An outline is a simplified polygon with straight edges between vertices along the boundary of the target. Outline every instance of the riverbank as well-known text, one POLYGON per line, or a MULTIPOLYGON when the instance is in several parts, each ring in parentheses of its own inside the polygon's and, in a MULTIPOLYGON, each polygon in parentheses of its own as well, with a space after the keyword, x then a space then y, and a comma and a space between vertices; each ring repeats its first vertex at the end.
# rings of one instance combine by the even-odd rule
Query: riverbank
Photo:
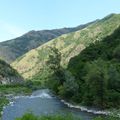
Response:
POLYGON ((6 97, 2 96, 0 96, 0 120, 1 120, 2 113, 3 109, 3 107, 9 103, 9 101, 6 97))
POLYGON ((112 109, 107 109, 101 110, 103 109, 92 107, 93 106, 89 107, 91 106, 87 107, 89 106, 83 106, 77 103, 66 100, 65 99, 61 97, 53 91, 51 89, 51 92, 55 94, 60 100, 62 103, 71 108, 80 109, 82 111, 83 111, 94 114, 98 115, 102 115, 116 117, 120 119, 120 109, 110 108, 112 109))
POLYGON ((41 88, 41 85, 37 83, 33 83, 29 81, 27 82, 26 82, 23 84, 9 85, 0 85, 0 120, 1 120, 1 118, 3 111, 4 106, 9 105, 7 104, 11 104, 10 97, 15 96, 21 96, 25 95, 23 96, 30 95, 31 95, 33 91, 41 88))
POLYGON ((34 115, 38 116, 51 115, 55 115, 59 114, 62 115, 71 114, 79 117, 83 119, 81 120, 90 120, 99 115, 93 115, 95 114, 85 112, 81 112, 80 110, 73 109, 68 107, 61 102, 58 98, 47 89, 43 89, 35 91, 30 95, 24 96, 15 96, 11 97, 11 103, 4 107, 3 111, 2 120, 14 120, 18 117, 20 117, 24 115, 27 112, 31 111, 34 115))
POLYGON ((90 109, 90 108, 83 106, 73 104, 65 101, 66 100, 62 100, 60 101, 69 107, 72 108, 81 109, 79 110, 84 111, 90 113, 102 115, 110 115, 112 113, 110 111, 104 110, 97 110, 96 108, 96 110, 93 108, 90 109))
MULTIPOLYGON (((68 113, 72 110, 73 112, 80 111, 76 113, 78 114, 76 115, 80 114, 80 116, 83 115, 85 116, 89 114, 90 115, 89 118, 92 114, 92 116, 103 116, 104 113, 105 116, 109 114, 107 114, 102 111, 102 114, 101 111, 97 111, 92 109, 89 109, 85 107, 72 104, 70 104, 70 103, 63 100, 58 99, 58 97, 47 89, 43 89, 35 91, 31 94, 25 95, 20 94, 16 96, 7 95, 8 98, 12 98, 10 100, 9 106, 8 104, 7 109, 5 106, 4 109, 5 114, 2 115, 8 117, 6 118, 4 116, 4 120, 14 120, 12 119, 6 119, 9 118, 9 114, 8 116, 9 112, 11 116, 11 111, 12 113, 12 117, 13 115, 15 118, 13 119, 17 118, 15 116, 16 116, 12 111, 17 111, 15 110, 20 111, 17 113, 22 113, 22 114, 21 117, 25 112, 26 114, 26 110, 30 109, 28 108, 34 108, 30 110, 34 110, 36 111, 35 113, 39 111, 39 109, 41 113, 42 111, 42 114, 37 114, 40 115, 44 115, 43 112, 48 112, 48 114, 51 110, 53 113, 54 109, 56 112, 56 108, 59 109, 61 109, 61 105, 63 107, 62 110, 63 113, 63 108, 68 109, 69 112, 68 113), (21 106, 21 107, 19 110, 17 106, 21 106), (21 112, 21 108, 24 109, 23 112, 21 112), (6 113, 6 108, 8 112, 6 113), (39 108, 40 105, 41 111, 39 108), (33 107, 36 106, 35 108, 33 107), (83 114, 84 113, 86 114, 83 114)), ((93 120, 91 119, 82 119, 85 120, 93 120)))
POLYGON ((28 88, 20 86, 0 86, 0 120, 1 118, 4 105, 5 107, 8 103, 9 105, 10 100, 9 102, 8 96, 12 95, 13 96, 17 95, 20 94, 18 95, 22 94, 27 95, 27 94, 31 94, 32 92, 32 90, 28 88))

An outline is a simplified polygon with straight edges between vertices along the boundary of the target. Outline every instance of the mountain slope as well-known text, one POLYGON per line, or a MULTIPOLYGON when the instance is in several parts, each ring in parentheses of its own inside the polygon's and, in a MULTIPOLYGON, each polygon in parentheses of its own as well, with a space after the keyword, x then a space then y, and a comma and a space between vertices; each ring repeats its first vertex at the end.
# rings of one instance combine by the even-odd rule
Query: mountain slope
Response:
POLYGON ((92 22, 84 25, 82 25, 72 28, 65 28, 61 29, 47 30, 35 31, 31 31, 27 33, 22 36, 15 39, 10 40, 3 42, 0 43, 0 54, 1 58, 10 63, 10 62, 14 61, 17 57, 19 57, 24 54, 30 50, 39 46, 50 40, 59 36, 63 34, 64 34, 76 31, 84 28, 90 24, 94 23, 92 22))
POLYGON ((57 38, 52 40, 37 48, 30 51, 26 54, 16 60, 12 65, 15 69, 17 69, 20 74, 25 78, 31 78, 37 74, 38 73, 40 74, 46 66, 45 62, 50 54, 48 46, 56 46, 60 51, 62 54, 62 64, 63 66, 67 66, 68 62, 69 62, 70 58, 74 57, 74 56, 79 54, 85 47, 89 46, 89 44, 96 42, 94 41, 99 41, 103 39, 105 37, 113 33, 114 30, 117 29, 120 24, 120 15, 118 14, 112 14, 94 23, 83 29, 76 32, 68 33, 70 34, 65 34, 57 38))
POLYGON ((0 60, 0 84, 6 84, 17 83, 21 83, 23 80, 23 78, 18 74, 16 70, 15 70, 8 64, 2 60, 0 60))
MULTIPOLYGON (((81 52, 79 55, 71 59, 68 65, 68 70, 75 76, 76 80, 76 82, 79 86, 79 91, 78 95, 79 97, 79 101, 88 105, 104 107, 115 107, 120 108, 120 26, 119 28, 115 30, 115 31, 112 35, 108 36, 101 41, 98 41, 93 44, 92 44, 81 52)), ((76 96, 75 96, 76 98, 78 97, 76 96)))

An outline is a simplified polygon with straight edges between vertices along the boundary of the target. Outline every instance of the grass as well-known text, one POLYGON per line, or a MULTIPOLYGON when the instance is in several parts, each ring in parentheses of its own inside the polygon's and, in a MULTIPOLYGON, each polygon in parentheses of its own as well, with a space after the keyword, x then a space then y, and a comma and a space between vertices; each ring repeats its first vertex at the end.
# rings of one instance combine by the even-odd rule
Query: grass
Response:
POLYGON ((10 85, 4 85, 6 86, 2 85, 4 86, 0 86, 0 93, 1 95, 10 94, 16 95, 17 94, 29 94, 33 91, 29 88, 24 86, 16 85, 18 86, 10 85))
POLYGON ((67 115, 51 115, 39 116, 35 116, 35 115, 31 113, 27 113, 25 114, 20 118, 16 118, 16 120, 82 120, 80 118, 72 116, 71 114, 67 115))

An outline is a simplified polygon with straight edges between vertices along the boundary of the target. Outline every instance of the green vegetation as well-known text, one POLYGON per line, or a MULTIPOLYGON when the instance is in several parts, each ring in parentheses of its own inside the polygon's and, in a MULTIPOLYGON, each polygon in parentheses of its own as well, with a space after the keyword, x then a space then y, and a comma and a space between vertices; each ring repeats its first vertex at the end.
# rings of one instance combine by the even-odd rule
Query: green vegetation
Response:
POLYGON ((23 95, 27 94, 31 94, 32 92, 33 91, 39 89, 41 89, 41 85, 40 82, 39 82, 25 81, 27 82, 23 82, 22 84, 12 84, 8 85, 10 84, 6 85, 0 85, 0 95, 4 96, 5 95, 10 95, 8 94, 16 95, 21 94, 19 95, 23 94, 23 95))
POLYGON ((28 113, 22 116, 24 117, 21 118, 16 118, 16 120, 82 120, 79 118, 75 117, 71 115, 51 115, 39 116, 35 116, 35 115, 31 113, 28 113))
POLYGON ((61 54, 58 50, 57 48, 53 47, 54 48, 51 47, 49 48, 51 52, 50 51, 51 54, 49 56, 49 60, 48 58, 47 64, 49 68, 51 71, 51 73, 47 82, 47 86, 51 88, 53 91, 57 93, 58 91, 58 86, 63 85, 64 81, 65 81, 65 77, 63 68, 61 66, 61 54), (54 84, 49 84, 52 83, 54 84))
MULTIPOLYGON (((35 115, 31 113, 27 113, 25 114, 20 118, 16 118, 16 120, 83 120, 78 117, 75 117, 75 116, 68 114, 70 115, 51 115, 39 116, 35 116, 35 115)), ((98 117, 96 118, 92 119, 94 120, 119 120, 119 118, 115 117, 98 117)))
POLYGON ((98 41, 92 44, 81 52, 79 55, 71 59, 67 70, 63 69, 60 63, 61 63, 61 54, 58 50, 58 49, 54 48, 50 49, 52 50, 48 60, 47 62, 48 67, 52 70, 51 76, 49 76, 48 84, 47 85, 58 95, 71 102, 71 101, 77 103, 84 105, 91 106, 96 106, 103 109, 108 108, 120 108, 120 59, 119 55, 120 53, 119 49, 120 43, 120 28, 118 28, 113 34, 103 39, 103 41, 98 41))
POLYGON ((18 94, 25 93, 31 93, 32 90, 35 89, 35 81, 34 83, 30 81, 24 82, 23 83, 23 78, 19 75, 17 71, 15 70, 8 64, 2 60, 0 60, 0 97, 2 94, 2 96, 6 94, 16 94, 20 93, 18 94))
POLYGON ((94 119, 92 120, 119 120, 120 118, 116 117, 98 117, 94 119))
POLYGON ((79 55, 71 59, 69 64, 68 67, 68 71, 69 69, 74 76, 75 76, 76 82, 79 86, 79 88, 77 92, 78 96, 73 95, 72 98, 76 97, 74 98, 78 99, 75 101, 78 102, 82 104, 87 105, 97 106, 103 108, 108 108, 113 107, 120 108, 120 28, 118 28, 113 34, 105 38, 104 40, 99 42, 99 41, 92 44, 81 52, 79 55))
MULTIPOLYGON (((33 81, 28 81, 19 85, 15 85, 17 84, 12 85, 0 86, 0 94, 19 94, 30 93, 35 90, 45 85, 54 91, 58 95, 66 100, 71 102, 89 106, 95 106, 103 109, 110 108, 120 108, 120 26, 119 28, 120 22, 120 15, 113 15, 105 17, 105 18, 94 23, 82 30, 68 34, 63 35, 37 48, 32 50, 23 56, 17 59, 12 65, 23 77, 27 79, 31 79, 33 81)), ((74 120, 74 117, 70 116, 57 116, 59 115, 51 116, 46 116, 38 117, 28 113, 21 118, 17 118, 17 120, 64 120, 74 120)), ((20 75, 7 64, 7 69, 1 66, 0 72, 1 78, 9 77, 11 76, 20 75)), ((104 118, 98 117, 93 120, 117 120, 117 118, 104 118)), ((6 64, 5 62, 1 61, 2 65, 6 64)))
POLYGON ((50 54, 49 46, 52 47, 56 46, 56 47, 61 53, 61 64, 63 68, 66 68, 70 59, 75 56, 77 55, 85 48, 96 41, 100 41, 105 37, 113 33, 114 30, 117 29, 120 24, 120 15, 118 14, 112 14, 112 15, 105 18, 101 20, 96 21, 95 23, 91 24, 85 28, 81 30, 67 34, 62 35, 59 37, 48 42, 37 48, 30 51, 24 55, 24 56, 12 63, 12 66, 26 79, 36 80, 36 75, 37 77, 37 81, 42 81, 46 80, 46 77, 49 76, 48 67, 46 63, 50 54), (46 69, 48 70, 45 70, 46 69))
POLYGON ((15 95, 18 94, 29 94, 33 91, 31 89, 25 86, 21 85, 0 85, 0 95, 11 94, 15 95))
POLYGON ((0 119, 2 115, 1 111, 3 110, 3 106, 7 105, 9 103, 8 99, 5 98, 7 97, 0 96, 0 119))

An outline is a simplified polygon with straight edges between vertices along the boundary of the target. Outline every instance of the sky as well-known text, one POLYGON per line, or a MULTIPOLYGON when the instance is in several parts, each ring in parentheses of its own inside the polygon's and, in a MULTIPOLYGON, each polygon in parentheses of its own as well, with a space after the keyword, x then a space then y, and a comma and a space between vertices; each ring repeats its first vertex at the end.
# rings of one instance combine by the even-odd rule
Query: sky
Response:
POLYGON ((20 36, 31 30, 35 30, 52 29, 67 27, 73 27, 98 19, 100 19, 111 13, 120 13, 120 0, 0 0, 0 41, 3 41, 15 38, 20 36))

